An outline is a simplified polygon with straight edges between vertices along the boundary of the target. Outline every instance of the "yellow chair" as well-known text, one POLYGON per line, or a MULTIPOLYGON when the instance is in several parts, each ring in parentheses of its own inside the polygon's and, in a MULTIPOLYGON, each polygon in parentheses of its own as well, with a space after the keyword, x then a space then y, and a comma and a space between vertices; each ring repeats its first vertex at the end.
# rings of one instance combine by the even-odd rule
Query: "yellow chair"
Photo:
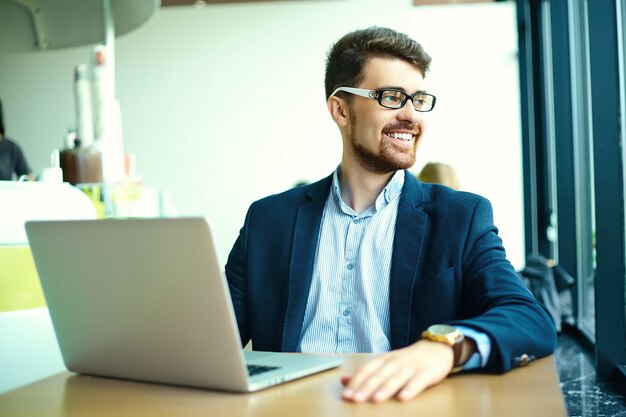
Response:
POLYGON ((0 312, 42 307, 46 306, 45 299, 40 284, 29 246, 0 246, 0 294, 0 312))

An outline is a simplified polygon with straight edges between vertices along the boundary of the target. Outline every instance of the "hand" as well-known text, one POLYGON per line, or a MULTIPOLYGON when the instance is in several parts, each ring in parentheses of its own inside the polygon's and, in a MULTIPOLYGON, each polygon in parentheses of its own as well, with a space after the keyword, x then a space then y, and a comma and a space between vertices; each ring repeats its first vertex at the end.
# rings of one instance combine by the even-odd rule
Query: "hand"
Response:
POLYGON ((389 352, 381 355, 366 364, 353 374, 342 377, 341 382, 345 387, 342 395, 342 399, 359 403, 365 401, 382 402, 394 397, 401 401, 406 401, 412 399, 427 388, 440 382, 449 374, 453 366, 453 348, 442 343, 425 340, 420 340, 414 344, 405 348, 389 352))

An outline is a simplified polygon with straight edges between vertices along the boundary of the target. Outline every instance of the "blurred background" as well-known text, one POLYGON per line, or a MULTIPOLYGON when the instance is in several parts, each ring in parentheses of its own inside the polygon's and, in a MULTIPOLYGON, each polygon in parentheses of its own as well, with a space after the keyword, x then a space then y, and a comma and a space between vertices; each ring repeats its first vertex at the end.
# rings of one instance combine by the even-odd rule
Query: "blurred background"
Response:
MULTIPOLYGON (((179 215, 208 215, 217 230, 221 257, 224 263, 251 201, 286 189, 301 181, 314 181, 331 173, 341 159, 340 133, 327 113, 323 87, 325 56, 332 43, 349 31, 374 25, 387 26, 403 31, 422 43, 433 58, 431 73, 427 77, 429 88, 438 97, 437 110, 430 115, 429 127, 418 154, 415 173, 428 161, 435 160, 451 164, 460 176, 463 189, 484 195, 493 202, 496 219, 511 261, 520 268, 524 261, 520 115, 515 2, 415 6, 408 0, 377 0, 237 2, 162 7, 140 27, 115 39, 116 91, 121 111, 125 151, 136 155, 136 168, 144 183, 166 191, 179 215)), ((71 48, 3 54, 0 75, 0 97, 4 102, 7 131, 20 143, 36 174, 50 165, 50 151, 62 146, 68 127, 75 126, 73 67, 89 59, 92 44, 71 48)), ((68 19, 81 19, 68 13, 68 19)))
MULTIPOLYGON (((54 154, 68 149, 68 133, 77 128, 75 69, 81 63, 93 68, 94 46, 106 44, 116 119, 114 135, 127 155, 125 178, 78 185, 94 204, 97 217, 207 216, 215 227, 221 262, 225 263, 251 201, 330 174, 341 160, 340 134, 326 111, 323 83, 326 52, 345 32, 374 25, 392 27, 417 39, 434 59, 426 81, 437 102, 411 172, 418 173, 429 161, 452 165, 464 190, 480 194, 492 201, 496 224, 515 269, 525 268, 531 255, 541 254, 549 266, 559 265, 573 280, 566 289, 563 322, 593 359, 563 360, 562 364, 585 364, 575 383, 588 380, 623 380, 626 371, 626 208, 624 203, 626 104, 626 8, 621 0, 506 0, 286 0, 282 1, 106 0, 0 0, 0 89, 6 133, 20 145, 36 178, 45 179, 46 169, 59 163, 54 154), (102 5, 111 2, 109 20, 102 5)), ((42 207, 62 194, 56 188, 38 192, 38 200, 25 199, 12 185, 0 184, 0 237, 26 217, 22 208, 10 211, 10 207, 42 207)), ((589 387, 576 386, 571 392, 588 392, 589 387)), ((29 215, 40 216, 45 210, 32 209, 29 215)), ((603 402, 594 396, 595 413, 603 402)), ((16 243, 6 238, 0 245, 16 243)))

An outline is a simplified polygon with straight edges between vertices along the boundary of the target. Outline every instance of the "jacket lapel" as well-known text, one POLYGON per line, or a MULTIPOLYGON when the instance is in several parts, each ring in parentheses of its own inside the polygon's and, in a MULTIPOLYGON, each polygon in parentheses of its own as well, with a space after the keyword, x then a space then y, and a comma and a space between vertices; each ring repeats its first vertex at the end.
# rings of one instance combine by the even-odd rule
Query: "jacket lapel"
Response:
POLYGON ((413 290, 417 277, 417 272, 427 221, 427 215, 417 207, 424 201, 422 185, 409 172, 405 171, 405 180, 398 208, 390 276, 390 341, 392 350, 409 345, 409 333, 411 321, 411 310, 413 290))
POLYGON ((285 303, 281 351, 296 351, 301 331, 310 288, 322 214, 332 181, 332 175, 313 185, 307 194, 307 201, 298 210, 295 222, 289 272, 287 296, 285 303))

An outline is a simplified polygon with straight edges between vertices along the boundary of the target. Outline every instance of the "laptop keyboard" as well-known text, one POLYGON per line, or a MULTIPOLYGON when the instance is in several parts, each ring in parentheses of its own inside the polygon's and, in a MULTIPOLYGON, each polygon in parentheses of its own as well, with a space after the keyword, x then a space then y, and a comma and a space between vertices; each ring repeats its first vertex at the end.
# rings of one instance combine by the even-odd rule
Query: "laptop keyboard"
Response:
POLYGON ((252 365, 247 365, 249 376, 253 376, 262 373, 277 369, 279 369, 279 367, 270 366, 252 365))

